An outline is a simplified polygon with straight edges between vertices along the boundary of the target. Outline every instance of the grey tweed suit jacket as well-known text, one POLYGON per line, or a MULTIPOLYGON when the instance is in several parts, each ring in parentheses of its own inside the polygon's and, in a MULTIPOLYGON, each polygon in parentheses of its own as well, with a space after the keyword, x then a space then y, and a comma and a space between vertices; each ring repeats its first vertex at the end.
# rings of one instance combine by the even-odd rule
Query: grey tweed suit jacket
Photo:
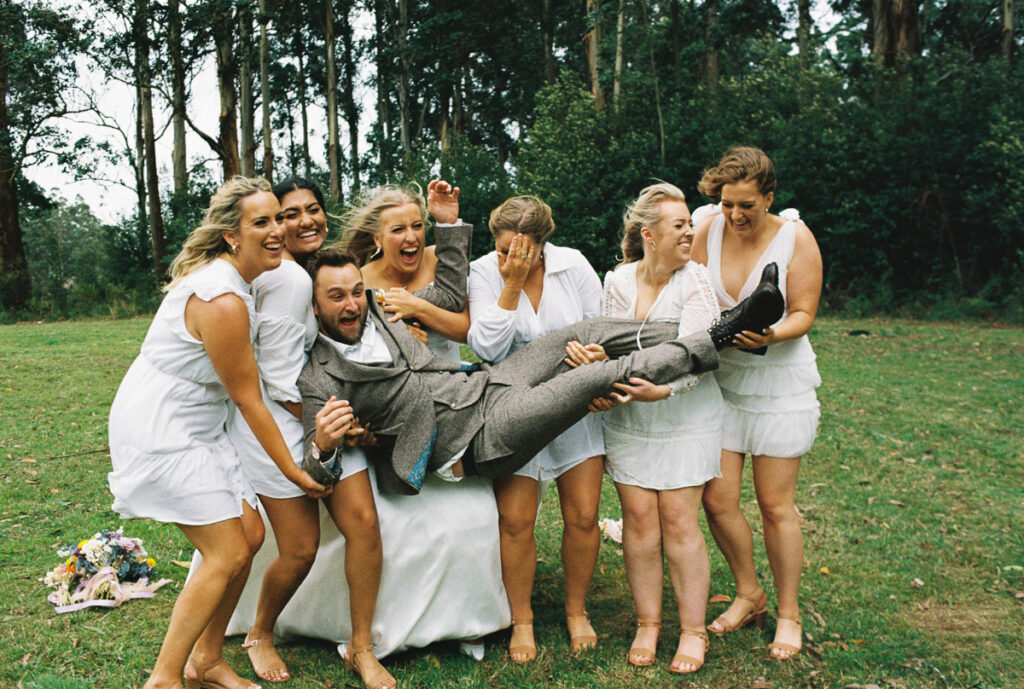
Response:
MULTIPOLYGON (((473 404, 483 395, 487 376, 471 377, 460 364, 435 354, 412 336, 403 322, 391 323, 377 302, 375 289, 368 292, 368 314, 384 337, 392 357, 392 365, 367 365, 347 360, 322 332, 317 338, 298 383, 303 399, 303 418, 305 433, 305 469, 318 481, 328 486, 338 480, 310 455, 316 427, 315 415, 332 395, 350 402, 362 424, 368 424, 379 441, 379 447, 367 448, 367 455, 377 467, 379 487, 387 492, 416 493, 420 489, 427 469, 439 466, 467 444, 482 424, 482 412, 473 404)), ((434 284, 414 293, 447 311, 461 311, 465 306, 471 225, 435 228, 437 263, 434 284)))

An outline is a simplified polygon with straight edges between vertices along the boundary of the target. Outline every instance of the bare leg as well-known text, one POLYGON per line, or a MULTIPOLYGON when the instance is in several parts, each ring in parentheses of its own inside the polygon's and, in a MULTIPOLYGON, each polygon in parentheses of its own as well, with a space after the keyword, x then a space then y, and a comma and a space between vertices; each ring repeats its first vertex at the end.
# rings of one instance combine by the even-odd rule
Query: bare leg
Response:
MULTIPOLYGON (((536 647, 531 625, 533 618, 531 600, 536 564, 536 544, 534 532, 538 506, 538 481, 527 477, 510 475, 494 480, 494 487, 499 516, 500 549, 503 581, 509 601, 514 627, 509 647, 536 647)), ((523 662, 532 659, 529 653, 512 653, 513 662, 523 662)))
POLYGON ((203 559, 176 599, 166 634, 152 672, 145 684, 145 689, 161 689, 180 686, 185 663, 192 648, 221 603, 229 584, 247 570, 251 559, 241 519, 236 518, 208 525, 178 525, 185 536, 203 555, 203 559))
POLYGON ((588 459, 556 478, 563 520, 562 553, 566 599, 565 605, 571 643, 573 639, 579 639, 572 651, 595 647, 597 634, 585 616, 585 598, 592 580, 600 545, 600 533, 597 525, 600 490, 603 474, 603 456, 598 455, 588 459))
MULTIPOLYGON (((623 548, 625 567, 639 622, 660 622, 663 579, 662 540, 658 495, 657 491, 640 487, 616 483, 623 513, 623 548)), ((638 626, 634 640, 631 648, 655 651, 657 646, 659 626, 638 626)), ((629 657, 631 664, 646 665, 654 660, 631 650, 629 657)))
MULTIPOLYGON (((753 462, 754 485, 763 522, 766 552, 772 569, 777 591, 779 620, 775 640, 797 648, 801 647, 801 626, 790 622, 799 620, 798 591, 803 561, 803 544, 799 518, 794 505, 796 482, 800 458, 778 458, 763 456, 755 456, 753 462)), ((772 656, 784 659, 793 654, 777 648, 772 650, 772 656)))
MULTIPOLYGON (((677 599, 681 629, 703 630, 710 579, 710 567, 704 538, 698 522, 703 486, 695 486, 659 492, 659 508, 664 551, 668 562, 669 573, 677 599)), ((703 658, 705 652, 704 639, 691 635, 682 635, 676 653, 695 658, 703 658)), ((697 670, 699 666, 684 662, 671 664, 674 670, 685 673, 697 670)))
MULTIPOLYGON (((345 574, 349 589, 352 632, 349 644, 349 652, 372 646, 371 629, 380 584, 382 564, 382 546, 378 519, 368 472, 364 470, 338 481, 326 503, 336 526, 345 538, 345 574)), ((394 686, 394 680, 379 663, 371 651, 352 656, 352 662, 364 680, 383 672, 390 681, 386 686, 394 686)))
POLYGON ((212 668, 212 672, 205 674, 208 678, 228 687, 244 688, 253 686, 249 681, 240 677, 225 663, 218 663, 222 657, 223 645, 227 626, 247 581, 252 557, 261 547, 264 536, 264 527, 262 519, 256 510, 246 503, 243 503, 243 513, 240 520, 244 533, 245 544, 249 552, 249 558, 244 570, 228 583, 221 601, 193 648, 185 669, 186 679, 194 679, 191 675, 195 672, 202 673, 205 669, 212 668))
POLYGON ((273 638, 274 626, 281 612, 308 573, 315 559, 319 540, 319 507, 316 501, 304 496, 282 499, 259 496, 276 536, 279 555, 268 566, 262 579, 255 619, 244 644, 257 676, 264 680, 278 682, 288 679, 290 675, 285 664, 276 651, 273 638))
POLYGON ((729 566, 736 582, 736 598, 728 610, 708 626, 712 631, 721 632, 738 623, 751 604, 744 601, 757 601, 764 595, 757 578, 753 557, 752 533, 739 505, 744 456, 737 453, 723 450, 721 458, 722 477, 713 479, 706 484, 703 496, 703 502, 710 530, 729 566))

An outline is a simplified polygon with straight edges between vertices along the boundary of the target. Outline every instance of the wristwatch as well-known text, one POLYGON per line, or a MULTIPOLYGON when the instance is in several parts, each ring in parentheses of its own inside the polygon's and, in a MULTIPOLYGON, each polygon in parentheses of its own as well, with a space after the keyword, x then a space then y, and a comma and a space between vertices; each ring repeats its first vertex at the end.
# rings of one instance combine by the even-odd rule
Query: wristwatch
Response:
POLYGON ((323 462, 328 460, 333 457, 336 452, 336 449, 328 451, 321 451, 314 439, 311 443, 311 455, 314 460, 323 462))

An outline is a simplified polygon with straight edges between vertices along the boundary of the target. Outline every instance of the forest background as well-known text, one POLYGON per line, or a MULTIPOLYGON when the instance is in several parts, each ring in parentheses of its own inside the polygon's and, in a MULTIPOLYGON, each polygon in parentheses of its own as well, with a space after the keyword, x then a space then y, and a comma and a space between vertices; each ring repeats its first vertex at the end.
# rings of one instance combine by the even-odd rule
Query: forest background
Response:
MULTIPOLYGON (((149 313, 156 307, 167 267, 221 179, 241 173, 279 179, 299 173, 322 183, 337 214, 369 187, 444 177, 463 187, 463 218, 482 226, 491 208, 513 193, 535 193, 553 206, 559 243, 580 248, 600 272, 615 265, 623 207, 654 178, 677 183, 687 194, 691 209, 705 202, 695 190, 699 175, 732 144, 756 144, 774 159, 780 181, 774 208, 797 207, 819 241, 825 261, 824 309, 855 315, 884 312, 943 318, 980 317, 1024 321, 1024 71, 1017 57, 1024 33, 1014 18, 1020 0, 583 0, 436 0, 338 0, 286 3, 281 0, 102 0, 85 4, 53 0, 0 0, 0 321, 149 313), (25 173, 47 164, 75 177, 122 185, 134 194, 134 208, 112 223, 99 221, 86 198, 70 201, 30 180, 25 173), (216 69, 221 114, 215 131, 204 131, 194 122, 196 76, 216 69), (103 88, 128 84, 135 102, 104 105, 103 88), (87 117, 103 135, 71 135, 67 118, 87 117), (157 159, 157 140, 171 141, 171 160, 157 159), (311 151, 323 131, 326 160, 315 160, 311 151)), ((487 232, 477 232, 474 256, 490 250, 487 232)))

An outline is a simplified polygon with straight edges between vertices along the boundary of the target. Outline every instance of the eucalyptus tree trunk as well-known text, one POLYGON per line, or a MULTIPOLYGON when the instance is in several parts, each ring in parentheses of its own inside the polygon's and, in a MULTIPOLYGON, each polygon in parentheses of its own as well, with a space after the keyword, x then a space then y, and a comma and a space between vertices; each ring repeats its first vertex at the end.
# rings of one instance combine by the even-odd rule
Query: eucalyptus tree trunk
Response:
POLYGON ((409 90, 411 66, 411 60, 407 43, 408 25, 408 0, 399 0, 398 9, 398 21, 396 25, 396 40, 399 52, 399 74, 398 95, 400 115, 400 135, 403 154, 408 161, 412 154, 412 107, 409 90))
POLYGON ((361 173, 359 155, 359 111, 355 99, 356 64, 354 58, 354 39, 352 25, 349 13, 355 11, 355 3, 345 9, 342 18, 342 27, 343 71, 344 87, 342 91, 342 104, 349 133, 350 167, 353 179, 352 196, 358 195, 361 186, 360 181, 361 173))
POLYGON ((273 184, 274 160, 272 141, 272 130, 270 110, 269 71, 269 50, 267 26, 269 19, 267 12, 266 0, 259 0, 258 5, 260 30, 259 53, 261 100, 263 156, 262 165, 262 176, 273 184))
POLYGON ((138 258, 140 265, 145 257, 145 247, 149 242, 147 234, 147 190, 145 172, 146 150, 145 152, 142 82, 138 69, 138 62, 136 59, 134 75, 136 82, 135 162, 134 166, 137 213, 136 228, 137 234, 138 258))
POLYGON ((1002 5, 1003 22, 1002 35, 1002 55, 1007 64, 1013 64, 1014 34, 1013 0, 1003 0, 1002 5))
POLYGON ((872 50, 874 59, 886 67, 892 67, 896 65, 898 58, 919 56, 923 48, 920 24, 920 0, 873 0, 872 19, 874 39, 872 50))
POLYGON ((332 2, 328 0, 325 4, 326 73, 328 140, 328 160, 330 177, 329 188, 329 194, 331 199, 336 202, 340 201, 341 197, 338 142, 337 85, 335 58, 333 13, 332 2))
POLYGON ((238 74, 238 67, 234 49, 234 26, 232 5, 224 0, 218 0, 217 12, 213 22, 213 33, 215 45, 217 74, 220 99, 218 153, 222 160, 225 181, 240 174, 237 122, 237 98, 235 85, 238 74))
POLYGON ((605 95, 599 79, 600 73, 600 59, 599 52, 601 40, 601 32, 599 12, 599 0, 586 0, 586 7, 590 29, 584 38, 584 47, 587 59, 591 90, 594 100, 596 109, 603 110, 605 103, 605 95))
POLYGON ((798 50, 801 64, 805 69, 809 67, 811 63, 810 46, 810 36, 812 20, 810 10, 811 0, 798 0, 798 28, 797 32, 798 50))
POLYGON ((391 132, 390 91, 389 86, 391 73, 385 53, 386 49, 386 12, 384 4, 385 0, 373 0, 373 6, 375 27, 374 46, 375 75, 377 120, 376 126, 380 142, 377 147, 379 168, 384 179, 390 179, 393 169, 390 153, 391 149, 390 142, 391 132))
POLYGON ((172 124, 173 136, 172 163, 175 199, 182 199, 188 194, 188 177, 186 149, 185 116, 186 101, 184 64, 182 58, 182 43, 180 7, 180 0, 168 0, 168 52, 170 61, 172 86, 171 93, 172 124))
POLYGON ((651 71, 651 76, 654 88, 656 109, 659 127, 660 159, 663 168, 666 161, 666 138, 663 113, 660 97, 660 89, 654 51, 654 43, 651 29, 652 25, 652 17, 648 11, 647 0, 640 0, 640 5, 643 12, 644 23, 647 30, 647 38, 651 71))
POLYGON ((553 4, 554 0, 542 0, 542 9, 541 28, 543 48, 543 56, 545 68, 545 79, 548 84, 553 84, 557 78, 558 70, 554 55, 554 36, 555 32, 554 25, 553 4))
POLYGON ((300 31, 296 36, 296 52, 298 63, 298 86, 297 93, 300 109, 300 117, 302 132, 302 155, 304 175, 307 179, 311 176, 311 160, 309 142, 308 105, 307 82, 304 42, 304 38, 300 31))
POLYGON ((8 308, 19 308, 27 303, 31 294, 31 280, 20 227, 18 194, 14 181, 16 174, 15 156, 11 146, 12 141, 8 111, 9 76, 8 71, 10 44, 9 35, 15 28, 11 26, 0 26, 0 306, 8 308))
POLYGON ((621 83, 623 66, 623 45, 624 23, 624 0, 619 0, 617 15, 616 47, 614 73, 613 90, 613 105, 616 115, 620 112, 621 83))
POLYGON ((718 47, 718 38, 717 34, 719 19, 719 13, 718 0, 706 0, 705 4, 706 22, 706 82, 710 92, 715 95, 720 77, 720 51, 718 47))
POLYGON ((683 29, 682 31, 680 12, 680 4, 681 0, 670 0, 671 11, 670 12, 672 43, 673 69, 674 85, 675 89, 681 90, 683 85, 682 74, 681 53, 682 49, 681 42, 683 29))
POLYGON ((136 71, 139 82, 140 107, 142 119, 149 214, 149 231, 152 249, 152 257, 153 269, 157 279, 162 281, 166 276, 164 236, 159 190, 159 182, 156 157, 151 84, 151 71, 149 57, 149 43, 148 0, 135 0, 134 32, 136 71))
POLYGON ((252 18, 249 6, 241 5, 238 12, 239 40, 238 44, 240 120, 241 126, 241 142, 240 147, 241 161, 241 174, 248 177, 255 176, 255 136, 252 61, 252 18))

